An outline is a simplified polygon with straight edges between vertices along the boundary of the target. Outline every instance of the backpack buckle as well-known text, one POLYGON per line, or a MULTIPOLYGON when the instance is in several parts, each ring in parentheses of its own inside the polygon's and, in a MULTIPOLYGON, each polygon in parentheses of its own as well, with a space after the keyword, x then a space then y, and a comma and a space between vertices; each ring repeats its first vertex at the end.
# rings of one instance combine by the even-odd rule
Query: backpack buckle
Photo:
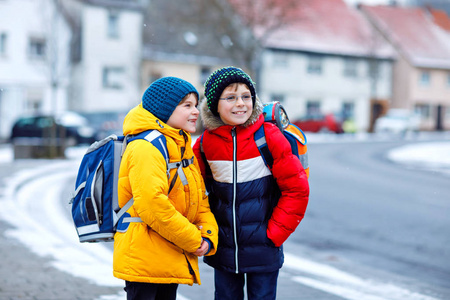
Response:
POLYGON ((190 162, 190 160, 186 159, 182 159, 184 160, 181 160, 182 167, 185 168, 189 166, 190 162))

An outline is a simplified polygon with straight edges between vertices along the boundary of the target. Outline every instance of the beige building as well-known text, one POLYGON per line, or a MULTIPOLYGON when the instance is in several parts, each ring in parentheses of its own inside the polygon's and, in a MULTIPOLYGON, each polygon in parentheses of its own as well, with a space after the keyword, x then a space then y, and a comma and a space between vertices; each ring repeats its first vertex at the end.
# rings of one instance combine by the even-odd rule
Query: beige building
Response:
POLYGON ((204 89, 204 83, 209 75, 216 69, 228 65, 215 58, 193 55, 181 55, 165 53, 155 53, 148 46, 144 48, 141 69, 141 95, 152 82, 162 77, 172 76, 181 78, 193 84, 202 98, 204 89))
MULTIPOLYGON (((361 6, 361 10, 371 23, 392 45, 398 54, 393 70, 393 92, 392 101, 385 107, 400 108, 406 108, 421 115, 421 130, 450 130, 450 32, 444 27, 438 25, 437 17, 442 18, 443 14, 435 15, 435 11, 418 8, 410 8, 386 6, 361 6)), ((443 17, 448 18, 445 12, 443 17)))

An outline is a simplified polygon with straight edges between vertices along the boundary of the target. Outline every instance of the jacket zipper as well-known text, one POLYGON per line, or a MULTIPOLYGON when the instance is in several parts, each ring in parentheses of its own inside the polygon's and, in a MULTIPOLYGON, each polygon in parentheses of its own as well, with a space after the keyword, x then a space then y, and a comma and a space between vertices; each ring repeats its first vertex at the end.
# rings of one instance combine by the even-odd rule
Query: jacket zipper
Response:
POLYGON ((235 257, 236 269, 236 273, 237 275, 239 269, 238 256, 238 244, 237 239, 236 218, 236 195, 237 173, 237 148, 236 133, 236 129, 237 128, 233 127, 231 132, 233 143, 233 230, 235 246, 235 257))
POLYGON ((195 273, 191 265, 191 263, 190 263, 184 250, 183 249, 183 253, 187 262, 189 271, 190 274, 194 276, 194 279, 196 282, 195 277, 195 273))

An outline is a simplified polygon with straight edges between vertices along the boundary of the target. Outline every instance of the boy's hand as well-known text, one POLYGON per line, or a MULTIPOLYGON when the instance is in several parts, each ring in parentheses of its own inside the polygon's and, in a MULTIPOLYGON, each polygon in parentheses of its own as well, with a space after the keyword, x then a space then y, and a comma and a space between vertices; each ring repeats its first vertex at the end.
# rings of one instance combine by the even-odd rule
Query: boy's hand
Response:
POLYGON ((197 249, 193 254, 200 257, 204 255, 208 252, 209 248, 209 246, 208 242, 203 239, 202 238, 202 242, 200 248, 197 249))

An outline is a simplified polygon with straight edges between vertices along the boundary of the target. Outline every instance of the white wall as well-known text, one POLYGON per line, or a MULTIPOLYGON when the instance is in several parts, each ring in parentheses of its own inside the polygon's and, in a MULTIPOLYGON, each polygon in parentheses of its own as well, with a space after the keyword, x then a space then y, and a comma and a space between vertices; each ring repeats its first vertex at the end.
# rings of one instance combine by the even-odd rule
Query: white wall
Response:
POLYGON ((9 136, 12 123, 17 117, 23 114, 37 112, 28 105, 31 100, 39 102, 39 112, 51 112, 57 110, 64 110, 67 99, 66 90, 70 68, 68 61, 70 32, 69 28, 64 19, 57 15, 54 19, 52 1, 48 0, 15 0, 13 1, 0 1, 0 33, 6 33, 6 47, 4 53, 0 55, 0 90, 1 94, 0 113, 0 138, 4 138, 9 136), (45 39, 47 57, 43 59, 37 59, 30 56, 29 51, 29 41, 31 37, 45 39), (55 101, 52 100, 52 92, 50 82, 51 70, 57 71, 57 77, 60 81, 60 87, 55 101), (50 64, 53 58, 58 59, 55 68, 51 69, 50 64))
POLYGON ((111 111, 128 109, 140 101, 140 76, 141 48, 142 16, 139 12, 122 10, 116 12, 118 16, 119 34, 117 38, 108 38, 108 9, 104 7, 85 5, 82 10, 82 61, 74 67, 72 89, 71 94, 79 100, 71 103, 72 109, 80 111, 111 111), (123 68, 124 72, 120 78, 121 88, 104 87, 103 82, 103 67, 123 68))
MULTIPOLYGON (((271 95, 276 94, 284 95, 284 105, 292 121, 306 115, 306 103, 310 100, 318 100, 321 104, 321 112, 326 113, 340 113, 344 102, 353 102, 355 106, 355 121, 359 130, 367 130, 370 119, 370 100, 371 96, 370 81, 368 74, 368 62, 364 60, 357 60, 357 77, 347 77, 343 76, 344 60, 343 56, 323 56, 322 69, 322 74, 308 74, 307 70, 308 62, 308 57, 305 53, 297 52, 277 52, 266 50, 263 56, 263 65, 259 84, 259 96, 263 101, 271 101, 271 95), (285 65, 281 66, 276 64, 276 55, 284 56, 285 65)), ((382 62, 380 80, 378 80, 377 99, 389 99, 391 95, 391 62, 382 62)))

